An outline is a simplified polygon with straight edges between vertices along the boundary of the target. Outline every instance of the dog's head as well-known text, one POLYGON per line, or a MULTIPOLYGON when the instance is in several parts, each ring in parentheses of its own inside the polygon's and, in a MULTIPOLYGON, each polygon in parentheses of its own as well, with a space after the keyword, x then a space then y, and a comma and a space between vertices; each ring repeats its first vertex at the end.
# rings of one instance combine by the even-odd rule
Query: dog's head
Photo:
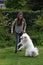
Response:
POLYGON ((20 38, 22 39, 20 40, 27 41, 28 39, 28 37, 27 33, 23 33, 23 34, 20 38))

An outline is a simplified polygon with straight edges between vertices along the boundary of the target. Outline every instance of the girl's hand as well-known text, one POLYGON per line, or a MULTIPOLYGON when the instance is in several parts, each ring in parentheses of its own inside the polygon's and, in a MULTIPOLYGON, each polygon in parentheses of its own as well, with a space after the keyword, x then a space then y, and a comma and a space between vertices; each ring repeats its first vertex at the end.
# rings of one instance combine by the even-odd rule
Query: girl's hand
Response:
POLYGON ((11 34, 13 34, 13 25, 11 28, 11 34))
POLYGON ((13 31, 11 31, 11 34, 13 34, 13 31))
POLYGON ((25 31, 24 29, 23 33, 27 32, 25 31))

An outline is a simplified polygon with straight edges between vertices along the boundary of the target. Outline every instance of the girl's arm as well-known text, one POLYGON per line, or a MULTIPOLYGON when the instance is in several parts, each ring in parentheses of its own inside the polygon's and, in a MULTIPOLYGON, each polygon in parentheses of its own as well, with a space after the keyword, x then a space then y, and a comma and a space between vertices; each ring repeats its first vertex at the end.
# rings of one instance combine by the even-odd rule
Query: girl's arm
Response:
POLYGON ((26 22, 24 18, 24 27, 23 25, 24 29, 23 27, 23 32, 26 32, 26 22))
POLYGON ((25 33, 26 31, 26 27, 25 25, 23 32, 25 33))
POLYGON ((14 22, 13 22, 11 26, 11 34, 13 34, 13 32, 14 22))

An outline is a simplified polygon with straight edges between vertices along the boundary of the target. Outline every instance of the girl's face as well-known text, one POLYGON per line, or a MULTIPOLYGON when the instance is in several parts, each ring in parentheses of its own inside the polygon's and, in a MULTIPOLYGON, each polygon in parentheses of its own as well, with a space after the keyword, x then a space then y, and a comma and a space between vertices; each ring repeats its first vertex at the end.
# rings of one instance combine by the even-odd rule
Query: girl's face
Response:
POLYGON ((23 15, 19 15, 19 19, 20 21, 23 17, 23 15))

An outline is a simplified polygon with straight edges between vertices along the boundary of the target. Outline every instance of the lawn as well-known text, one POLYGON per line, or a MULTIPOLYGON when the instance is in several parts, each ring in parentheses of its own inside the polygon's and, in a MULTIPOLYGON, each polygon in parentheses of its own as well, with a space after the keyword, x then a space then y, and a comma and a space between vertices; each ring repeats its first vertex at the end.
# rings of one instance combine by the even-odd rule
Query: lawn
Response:
POLYGON ((35 57, 26 57, 24 56, 25 50, 22 50, 21 52, 19 51, 16 55, 14 52, 14 47, 1 48, 0 49, 0 65, 43 65, 43 46, 39 46, 38 49, 39 47, 39 56, 35 57))

